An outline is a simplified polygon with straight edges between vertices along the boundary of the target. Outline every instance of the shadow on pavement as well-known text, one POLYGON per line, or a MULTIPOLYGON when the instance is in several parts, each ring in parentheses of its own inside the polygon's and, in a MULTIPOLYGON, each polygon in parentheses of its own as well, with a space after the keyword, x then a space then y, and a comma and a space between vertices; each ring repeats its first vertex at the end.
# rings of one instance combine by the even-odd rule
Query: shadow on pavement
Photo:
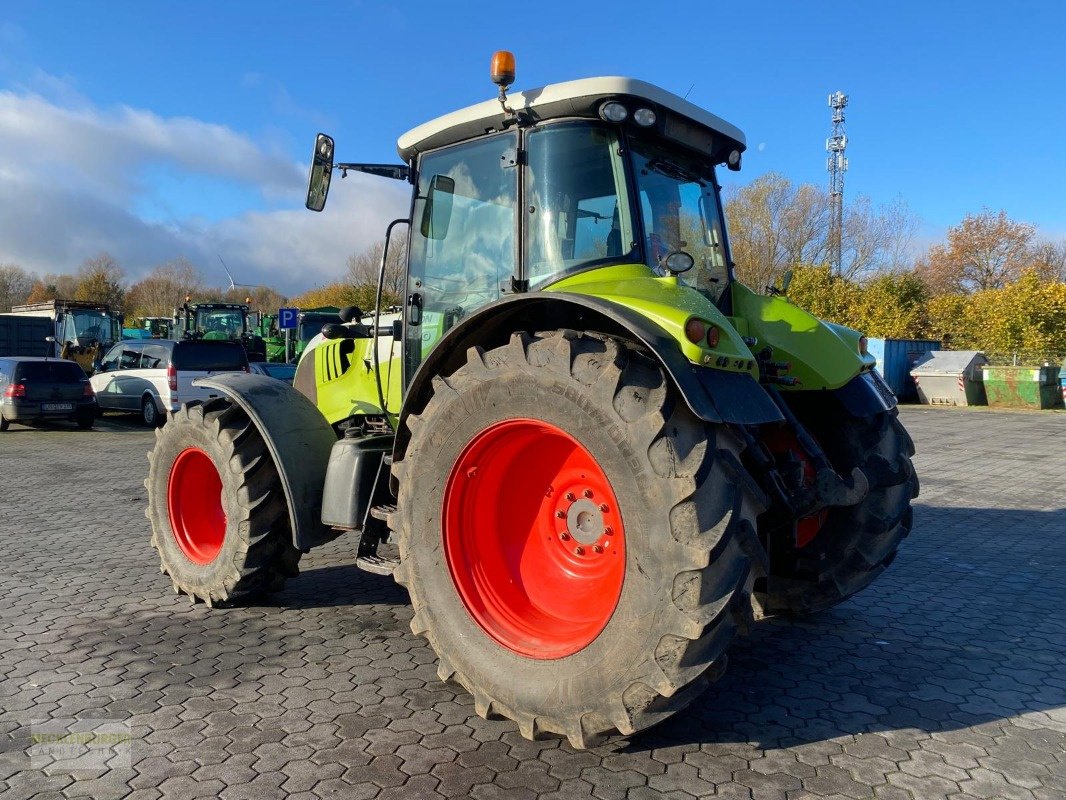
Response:
POLYGON ((895 563, 869 588, 839 606, 804 620, 769 620, 757 625, 753 635, 735 642, 726 674, 685 711, 631 741, 627 750, 644 751, 679 743, 750 742, 769 750, 846 735, 905 729, 934 732, 964 728, 1033 712, 1054 712, 1054 730, 1066 732, 1066 584, 1066 509, 1048 512, 1004 509, 937 508, 916 505, 917 523, 895 563))

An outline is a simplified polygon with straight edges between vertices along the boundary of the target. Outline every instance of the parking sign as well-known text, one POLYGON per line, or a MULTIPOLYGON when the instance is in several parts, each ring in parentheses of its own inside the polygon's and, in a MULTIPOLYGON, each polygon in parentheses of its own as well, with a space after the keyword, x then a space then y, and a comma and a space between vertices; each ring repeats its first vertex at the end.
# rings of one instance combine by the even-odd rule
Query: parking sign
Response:
POLYGON ((278 325, 279 329, 293 329, 297 327, 297 319, 299 308, 279 308, 278 325))

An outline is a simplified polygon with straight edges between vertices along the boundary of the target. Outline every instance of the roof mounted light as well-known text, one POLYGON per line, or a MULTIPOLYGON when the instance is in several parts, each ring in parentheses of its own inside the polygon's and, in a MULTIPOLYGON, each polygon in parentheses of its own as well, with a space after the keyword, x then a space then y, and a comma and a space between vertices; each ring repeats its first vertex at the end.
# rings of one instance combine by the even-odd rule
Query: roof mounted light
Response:
POLYGON ((730 171, 739 171, 741 167, 741 152, 738 150, 732 150, 727 157, 727 166, 730 171))
POLYGON ((514 82, 516 73, 515 66, 515 58, 512 52, 506 51, 495 51, 492 57, 490 67, 491 78, 494 83, 501 87, 505 88, 509 86, 514 82))
POLYGON ((655 113, 652 109, 646 108, 640 108, 634 112, 633 119, 636 124, 643 127, 650 127, 655 124, 657 118, 655 113))
POLYGON ((603 120, 614 123, 620 123, 626 120, 629 114, 628 109, 623 105, 616 101, 607 101, 600 106, 599 111, 599 115, 603 120))

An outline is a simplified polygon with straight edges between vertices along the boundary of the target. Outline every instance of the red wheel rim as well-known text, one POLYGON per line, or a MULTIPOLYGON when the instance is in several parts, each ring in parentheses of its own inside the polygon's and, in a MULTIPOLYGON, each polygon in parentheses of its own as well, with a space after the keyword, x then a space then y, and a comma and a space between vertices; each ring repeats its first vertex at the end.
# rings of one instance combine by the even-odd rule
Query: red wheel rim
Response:
POLYGON ((190 561, 203 566, 211 562, 219 555, 224 540, 227 522, 221 499, 222 484, 220 475, 212 460, 204 451, 197 448, 188 448, 178 455, 171 470, 168 485, 168 511, 172 531, 179 548, 190 561))
POLYGON ((518 419, 497 423, 478 434, 463 451, 448 476, 443 503, 443 541, 450 574, 466 609, 479 626, 502 647, 534 659, 556 659, 576 653, 594 641, 610 620, 619 600, 625 572, 625 540, 622 519, 612 487, 595 458, 573 437, 553 425, 538 420, 518 419))

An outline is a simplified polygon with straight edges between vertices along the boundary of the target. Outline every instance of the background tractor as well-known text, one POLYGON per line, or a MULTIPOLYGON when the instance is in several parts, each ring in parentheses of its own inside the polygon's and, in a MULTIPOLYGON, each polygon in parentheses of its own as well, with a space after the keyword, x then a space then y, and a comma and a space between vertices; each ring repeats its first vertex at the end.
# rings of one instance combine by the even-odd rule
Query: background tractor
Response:
POLYGON ((478 714, 510 717, 527 738, 554 732, 583 748, 614 732, 630 735, 677 712, 724 669, 731 638, 764 614, 803 615, 833 606, 866 586, 891 562, 911 525, 911 500, 917 493, 912 444, 859 332, 819 321, 778 294, 761 296, 734 280, 715 168, 739 169, 745 140, 738 128, 672 94, 640 81, 616 77, 576 80, 507 96, 515 69, 509 53, 492 59, 499 97, 428 122, 399 137, 400 165, 334 163, 334 140, 319 133, 309 179, 308 208, 323 209, 333 169, 356 170, 411 182, 411 215, 388 225, 381 272, 395 236, 407 238, 407 285, 402 313, 388 318, 379 304, 371 320, 350 313, 301 359, 294 388, 251 374, 203 379, 225 397, 174 412, 158 436, 147 481, 154 544, 176 589, 212 605, 280 587, 306 551, 347 531, 360 568, 394 576, 412 596, 412 631, 426 637, 439 658, 439 675, 470 690, 478 714))
MULTIPOLYGON (((57 356, 77 362, 87 374, 92 374, 103 353, 122 338, 123 315, 111 309, 108 304, 73 300, 56 299, 43 302, 13 306, 10 314, 19 317, 35 317, 48 319, 53 327, 50 333, 54 340, 43 355, 57 356)), ((31 352, 11 353, 15 355, 37 355, 39 344, 34 342, 31 352)))
POLYGON ((249 361, 266 361, 266 346, 264 340, 256 331, 248 305, 228 303, 190 303, 187 297, 182 306, 175 310, 170 332, 171 336, 176 339, 200 338, 208 340, 218 340, 227 339, 241 342, 246 351, 249 361))

